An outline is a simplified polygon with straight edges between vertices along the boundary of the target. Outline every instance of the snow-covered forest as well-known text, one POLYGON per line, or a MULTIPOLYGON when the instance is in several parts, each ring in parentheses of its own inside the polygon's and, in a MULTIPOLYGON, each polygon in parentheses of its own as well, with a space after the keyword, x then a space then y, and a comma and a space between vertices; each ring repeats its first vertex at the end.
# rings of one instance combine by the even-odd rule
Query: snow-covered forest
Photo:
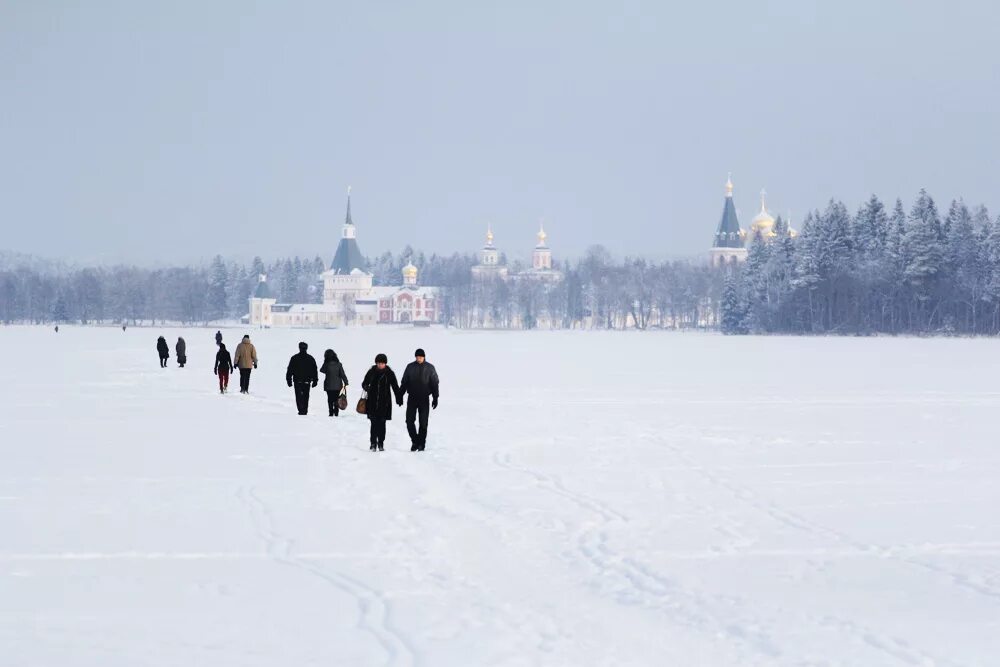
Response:
MULTIPOLYGON (((724 333, 916 333, 997 334, 1000 330, 1000 220, 993 220, 984 206, 973 208, 954 200, 943 215, 930 195, 922 190, 908 211, 900 199, 889 207, 874 195, 853 214, 843 202, 832 200, 823 211, 809 213, 796 237, 787 234, 787 223, 777 218, 777 240, 748 239, 748 260, 743 266, 725 271, 708 267, 702 258, 657 263, 640 257, 613 258, 603 246, 592 246, 583 258, 558 264, 567 277, 561 284, 543 284, 531 281, 481 282, 473 280, 470 269, 477 261, 475 254, 428 255, 408 247, 399 253, 386 252, 369 260, 376 285, 399 284, 401 268, 410 260, 420 269, 420 283, 443 287, 445 321, 454 326, 473 329, 487 320, 497 326, 533 326, 541 314, 561 328, 721 328, 724 333)), ((325 267, 322 257, 282 259, 266 262, 258 256, 248 265, 216 257, 208 266, 159 268, 125 266, 74 268, 21 256, 0 255, 0 321, 106 323, 156 321, 199 323, 241 317, 259 274, 265 274, 281 303, 312 303, 322 299, 318 275, 325 267)), ((523 267, 517 259, 510 264, 515 273, 523 267)))
POLYGON ((953 201, 942 217, 932 197, 922 190, 908 213, 899 199, 890 210, 874 195, 852 216, 843 202, 831 201, 823 212, 810 213, 796 239, 780 232, 778 241, 766 245, 756 238, 748 244, 748 261, 738 274, 727 276, 723 294, 722 329, 728 333, 764 332, 903 333, 933 332, 971 334, 996 334, 1000 329, 1000 220, 992 221, 983 205, 972 210, 961 201, 953 201))

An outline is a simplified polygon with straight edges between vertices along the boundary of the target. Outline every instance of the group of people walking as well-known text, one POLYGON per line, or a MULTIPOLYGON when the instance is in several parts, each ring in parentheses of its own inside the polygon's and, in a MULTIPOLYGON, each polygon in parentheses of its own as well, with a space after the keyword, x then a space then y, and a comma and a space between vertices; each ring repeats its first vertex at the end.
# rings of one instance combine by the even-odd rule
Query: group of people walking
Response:
MULTIPOLYGON (((406 366, 401 383, 388 365, 388 357, 382 353, 376 355, 374 364, 367 372, 361 386, 364 393, 363 403, 359 403, 359 412, 363 412, 370 421, 370 451, 383 451, 386 437, 386 422, 392 419, 393 402, 402 407, 406 396, 406 424, 411 443, 411 451, 424 451, 426 443, 430 410, 437 408, 439 397, 439 380, 435 367, 426 360, 424 349, 417 349, 414 354, 415 360, 406 366)), ((307 415, 310 391, 318 385, 318 372, 325 374, 324 389, 327 394, 330 416, 337 416, 342 406, 346 407, 346 392, 348 380, 342 364, 333 350, 325 350, 323 366, 318 368, 315 360, 308 352, 308 344, 300 341, 298 354, 291 357, 286 373, 287 385, 294 388, 299 415, 307 415)))
MULTIPOLYGON (((166 368, 169 357, 169 347, 164 337, 160 336, 157 341, 157 349, 161 368, 166 368)), ((179 337, 175 345, 176 356, 178 363, 181 368, 185 367, 186 363, 186 343, 183 337, 179 337)))
POLYGON ((228 393, 229 376, 234 369, 238 369, 240 376, 240 394, 249 394, 250 372, 258 367, 257 355, 255 346, 251 343, 249 335, 244 335, 243 340, 236 346, 235 357, 231 355, 222 341, 222 332, 216 332, 216 343, 218 347, 215 363, 214 372, 218 377, 220 393, 228 393))
MULTIPOLYGON (((364 413, 370 421, 370 451, 383 451, 386 438, 386 422, 392 419, 393 402, 400 408, 406 403, 405 421, 412 451, 423 451, 426 445, 430 410, 437 409, 439 397, 439 379, 435 367, 427 361, 425 351, 419 347, 414 354, 414 361, 407 365, 400 382, 388 364, 388 357, 383 353, 376 354, 374 365, 368 370, 361 385, 364 395, 358 404, 358 412, 364 413)), ((298 415, 307 415, 311 390, 318 386, 320 372, 325 376, 323 388, 327 396, 329 415, 334 418, 347 408, 346 391, 349 383, 344 367, 335 351, 329 348, 325 351, 322 365, 318 366, 313 356, 309 354, 307 342, 299 342, 299 352, 290 358, 286 371, 286 384, 294 390, 298 415)), ((220 394, 228 393, 229 378, 234 368, 240 371, 240 394, 249 394, 250 373, 258 367, 257 351, 248 335, 244 335, 232 356, 223 342, 221 332, 217 332, 215 338, 218 349, 213 370, 218 379, 220 394)), ((163 336, 156 341, 162 367, 166 366, 169 349, 163 336)), ((178 360, 182 368, 186 362, 186 346, 183 339, 179 337, 177 347, 178 360)))

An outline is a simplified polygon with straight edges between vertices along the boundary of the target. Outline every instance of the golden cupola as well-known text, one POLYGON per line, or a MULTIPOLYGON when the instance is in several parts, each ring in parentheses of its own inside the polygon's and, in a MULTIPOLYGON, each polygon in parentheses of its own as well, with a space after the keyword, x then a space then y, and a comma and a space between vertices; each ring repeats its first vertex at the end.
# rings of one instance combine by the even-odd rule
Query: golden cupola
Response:
POLYGON ((766 193, 763 189, 761 192, 761 205, 760 212, 753 219, 751 223, 748 235, 751 239, 758 234, 765 240, 773 238, 777 235, 774 230, 775 220, 769 213, 766 208, 766 193))
POLYGON ((406 266, 402 268, 401 274, 402 273, 404 285, 416 285, 418 274, 418 268, 411 263, 413 262, 409 262, 406 266))

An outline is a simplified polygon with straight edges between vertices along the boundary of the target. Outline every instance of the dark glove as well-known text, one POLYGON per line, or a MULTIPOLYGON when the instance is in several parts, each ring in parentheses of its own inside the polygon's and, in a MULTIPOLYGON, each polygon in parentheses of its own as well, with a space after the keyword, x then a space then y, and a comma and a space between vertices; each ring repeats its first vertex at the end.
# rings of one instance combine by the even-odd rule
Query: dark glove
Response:
POLYGON ((213 372, 216 375, 218 375, 218 370, 216 369, 214 369, 213 372))
POLYGON ((290 389, 293 385, 292 381, 288 380, 287 383, 287 384, 290 389))
POLYGON ((258 367, 258 365, 255 361, 252 368, 257 369, 258 367))
POLYGON ((312 387, 314 388, 317 386, 318 382, 317 380, 313 380, 312 383, 312 387))
POLYGON ((397 406, 402 407, 403 405, 403 401, 399 399, 397 399, 397 406))
POLYGON ((432 409, 436 409, 438 405, 438 398, 436 397, 434 397, 431 405, 432 409))

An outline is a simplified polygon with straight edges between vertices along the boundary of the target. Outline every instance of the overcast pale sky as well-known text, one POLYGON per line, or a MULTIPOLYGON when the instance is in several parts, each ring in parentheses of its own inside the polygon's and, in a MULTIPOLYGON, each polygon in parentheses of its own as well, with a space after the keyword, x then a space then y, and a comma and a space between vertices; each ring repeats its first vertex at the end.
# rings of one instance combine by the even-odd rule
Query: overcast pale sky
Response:
POLYGON ((1000 12, 991 2, 844 1, 732 2, 376 2, 77 2, 6 0, 0 11, 0 248, 80 261, 190 262, 219 253, 236 258, 298 253, 332 258, 343 218, 346 185, 353 185, 352 207, 362 251, 370 255, 409 244, 430 251, 476 250, 492 221, 498 245, 512 256, 528 256, 542 217, 557 259, 602 242, 615 253, 665 257, 702 254, 719 220, 726 172, 732 172, 743 226, 756 213, 758 190, 766 186, 772 211, 800 216, 836 196, 853 207, 872 192, 909 201, 924 186, 943 204, 958 196, 999 209, 1000 48, 995 44, 1000 12))

